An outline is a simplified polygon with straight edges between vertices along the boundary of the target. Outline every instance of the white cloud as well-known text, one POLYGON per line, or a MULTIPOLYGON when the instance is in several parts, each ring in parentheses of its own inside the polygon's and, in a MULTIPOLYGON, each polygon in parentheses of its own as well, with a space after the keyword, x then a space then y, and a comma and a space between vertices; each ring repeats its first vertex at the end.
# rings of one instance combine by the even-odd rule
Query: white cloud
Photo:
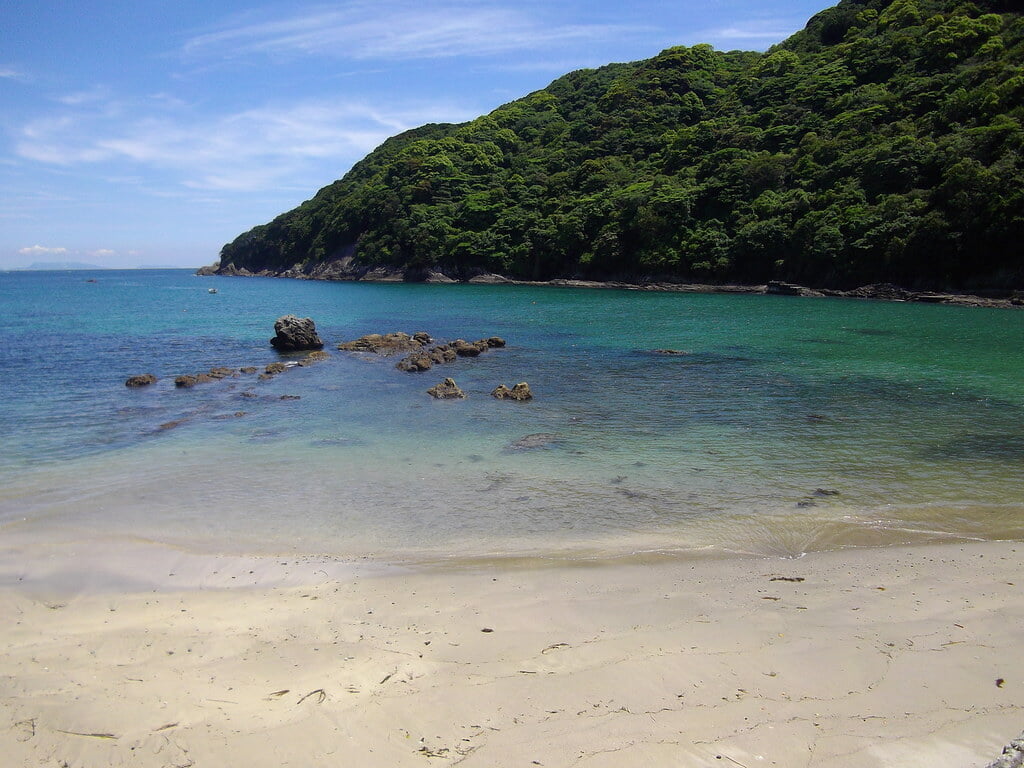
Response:
POLYGON ((55 117, 35 120, 24 126, 14 148, 19 157, 50 165, 70 166, 103 164, 107 179, 141 177, 133 171, 142 168, 150 181, 154 169, 170 173, 171 183, 191 189, 260 190, 290 184, 305 186, 325 177, 336 177, 389 136, 427 122, 471 119, 472 115, 444 104, 389 110, 333 99, 264 106, 207 118, 183 109, 130 118, 134 111, 129 105, 115 110, 104 104, 91 111, 83 108, 55 117))
POLYGON ((63 247, 46 247, 39 245, 33 245, 33 246, 22 248, 18 250, 19 255, 32 256, 47 256, 60 255, 68 253, 67 249, 63 247))
POLYGON ((5 68, 0 68, 0 78, 5 79, 22 79, 23 77, 20 73, 14 70, 5 68))
POLYGON ((591 24, 548 24, 527 15, 520 10, 450 2, 426 4, 400 1, 387 3, 350 3, 342 8, 315 8, 288 17, 253 23, 241 23, 194 37, 185 44, 184 51, 189 56, 227 58, 253 54, 313 54, 352 59, 376 59, 399 60, 441 58, 463 55, 482 56, 514 51, 549 50, 553 46, 571 43, 613 39, 640 29, 636 26, 591 24))
POLYGON ((116 255, 116 251, 109 249, 96 249, 98 250, 89 251, 87 256, 99 258, 104 258, 116 255))

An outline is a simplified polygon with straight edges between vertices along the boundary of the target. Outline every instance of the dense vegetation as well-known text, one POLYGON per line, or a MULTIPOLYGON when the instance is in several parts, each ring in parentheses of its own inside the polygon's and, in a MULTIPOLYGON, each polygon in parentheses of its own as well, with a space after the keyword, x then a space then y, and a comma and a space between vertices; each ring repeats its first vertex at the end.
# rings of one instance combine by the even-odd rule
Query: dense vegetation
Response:
POLYGON ((812 18, 805 29, 765 53, 718 52, 705 45, 671 48, 649 60, 572 72, 543 89, 466 124, 425 126, 390 139, 311 200, 225 245, 220 263, 255 270, 305 269, 348 253, 357 265, 439 270, 460 278, 486 271, 527 279, 562 277, 761 282, 773 278, 836 288, 886 280, 914 287, 1024 287, 1024 167, 1024 21, 1015 0, 845 0, 812 18))

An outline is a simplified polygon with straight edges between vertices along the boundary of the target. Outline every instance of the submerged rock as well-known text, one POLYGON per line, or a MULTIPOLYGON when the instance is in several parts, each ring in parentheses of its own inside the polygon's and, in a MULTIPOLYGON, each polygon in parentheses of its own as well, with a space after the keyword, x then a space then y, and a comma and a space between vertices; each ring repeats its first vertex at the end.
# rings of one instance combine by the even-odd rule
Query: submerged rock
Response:
POLYGON ((276 335, 270 342, 273 347, 281 352, 322 349, 324 344, 316 332, 314 321, 310 318, 300 318, 294 315, 286 315, 279 318, 275 323, 274 327, 276 335))
POLYGON ((302 359, 295 364, 300 367, 306 367, 325 360, 329 359, 329 354, 322 350, 315 350, 310 352, 302 359))
POLYGON ((513 451, 540 449, 549 448, 560 443, 562 439, 561 435, 554 433, 534 433, 520 438, 507 446, 507 449, 513 451))
POLYGON ((152 374, 142 374, 129 377, 125 382, 125 387, 135 388, 147 386, 157 382, 157 377, 152 374))
POLYGON ((432 346, 434 340, 427 332, 418 332, 410 335, 399 331, 386 334, 369 334, 351 341, 339 343, 336 348, 343 351, 366 352, 386 356, 396 354, 406 354, 396 365, 397 369, 408 372, 422 372, 430 369, 435 365, 453 362, 459 357, 475 357, 492 348, 505 347, 506 341, 500 337, 494 336, 471 342, 459 338, 449 343, 432 346))
POLYGON ((453 379, 449 378, 445 378, 443 382, 427 390, 428 394, 437 399, 451 399, 466 398, 465 393, 461 390, 453 379))

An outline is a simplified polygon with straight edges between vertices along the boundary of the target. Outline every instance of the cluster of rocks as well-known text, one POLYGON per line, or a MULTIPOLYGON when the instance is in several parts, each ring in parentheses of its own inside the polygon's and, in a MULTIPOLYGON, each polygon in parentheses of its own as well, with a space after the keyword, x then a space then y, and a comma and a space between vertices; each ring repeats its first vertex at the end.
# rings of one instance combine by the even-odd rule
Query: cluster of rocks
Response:
POLYGON ((504 347, 506 343, 502 338, 495 336, 471 342, 460 339, 447 343, 433 345, 435 340, 426 332, 418 332, 411 335, 401 332, 393 332, 386 334, 369 334, 355 340, 338 344, 337 348, 343 351, 368 352, 386 356, 398 354, 406 355, 396 364, 397 369, 409 372, 420 372, 430 370, 434 365, 453 362, 459 357, 476 357, 490 349, 504 347))
MULTIPOLYGON (((343 351, 372 353, 384 356, 403 354, 403 358, 395 365, 397 369, 408 372, 421 372, 430 370, 434 366, 453 362, 460 357, 474 358, 492 349, 504 347, 507 343, 500 337, 494 336, 471 342, 461 339, 439 344, 426 332, 418 332, 411 335, 403 332, 393 332, 385 334, 369 334, 354 340, 338 344, 337 348, 343 351)), ((522 382, 510 388, 502 383, 490 393, 495 399, 521 401, 531 400, 533 396, 527 383, 522 382)), ((438 399, 462 399, 467 396, 451 377, 427 390, 428 394, 438 399)))
MULTIPOLYGON (((494 336, 471 342, 460 339, 436 345, 431 335, 423 331, 412 334, 394 332, 385 334, 368 334, 352 341, 338 343, 337 348, 342 351, 365 352, 386 356, 401 354, 405 356, 395 365, 398 369, 409 372, 428 371, 436 364, 450 363, 461 357, 476 357, 491 349, 504 347, 507 343, 500 337, 494 336)), ((175 388, 186 388, 231 377, 236 378, 244 374, 258 374, 259 380, 269 379, 291 367, 302 366, 327 358, 328 354, 322 350, 324 343, 317 334, 314 320, 286 314, 275 321, 275 335, 269 343, 280 352, 311 350, 303 360, 289 362, 277 361, 266 365, 261 373, 256 365, 237 368, 215 367, 206 372, 180 375, 174 378, 175 388)), ((526 401, 532 399, 533 395, 527 382, 521 382, 511 388, 502 383, 490 393, 498 400, 526 401)), ((439 399, 458 399, 466 396, 452 378, 445 378, 441 383, 429 389, 428 394, 439 399)), ((153 373, 130 376, 125 383, 126 387, 135 388, 148 386, 159 381, 153 373)), ((244 392, 242 396, 256 396, 244 392)))
POLYGON ((491 337, 473 342, 467 342, 461 338, 446 344, 436 345, 427 349, 409 354, 396 364, 397 369, 409 372, 421 372, 431 369, 434 364, 441 364, 453 362, 459 357, 476 357, 490 349, 505 346, 505 341, 499 337, 491 337))
MULTIPOLYGON (((527 382, 520 382, 510 389, 503 383, 490 393, 495 399, 505 400, 526 401, 532 399, 533 395, 527 382)), ((452 378, 445 378, 441 383, 427 390, 428 394, 437 399, 463 399, 467 396, 452 378)))
MULTIPOLYGON (((309 318, 300 318, 294 315, 285 315, 277 319, 274 324, 275 336, 269 343, 280 352, 310 351, 308 355, 302 360, 287 363, 278 361, 268 364, 259 375, 259 379, 268 379, 293 366, 305 366, 330 356, 322 350, 324 343, 317 334, 314 321, 309 318)), ((174 380, 176 388, 190 388, 201 383, 207 383, 231 377, 236 378, 243 374, 256 374, 259 370, 258 366, 247 366, 236 369, 224 367, 215 367, 206 372, 178 375, 174 380)), ((129 377, 125 382, 126 387, 137 388, 151 385, 159 381, 155 375, 146 373, 129 377)))
MULTIPOLYGON (((262 370, 257 366, 244 366, 239 368, 215 367, 205 372, 178 375, 174 379, 175 388, 183 389, 192 388, 198 384, 209 383, 228 378, 238 378, 243 375, 249 375, 258 374, 258 379, 267 380, 293 367, 304 367, 329 357, 326 352, 314 351, 299 361, 285 363, 279 361, 268 364, 262 370)), ((152 373, 129 376, 124 385, 131 388, 140 388, 157 383, 159 379, 152 373)))

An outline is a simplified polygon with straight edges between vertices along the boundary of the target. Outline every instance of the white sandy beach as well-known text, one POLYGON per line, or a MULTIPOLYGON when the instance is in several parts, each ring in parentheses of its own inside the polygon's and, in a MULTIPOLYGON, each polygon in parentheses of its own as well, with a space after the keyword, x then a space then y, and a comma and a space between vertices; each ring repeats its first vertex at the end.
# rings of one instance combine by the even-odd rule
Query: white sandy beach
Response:
POLYGON ((287 558, 260 562, 167 554, 148 560, 151 571, 168 570, 159 589, 143 586, 79 590, 18 586, 1 592, 0 745, 3 765, 88 767, 285 766, 721 766, 967 768, 986 765, 1024 726, 1024 544, 1011 542, 852 550, 814 554, 796 559, 669 559, 551 566, 537 563, 383 571, 328 567, 287 558))

